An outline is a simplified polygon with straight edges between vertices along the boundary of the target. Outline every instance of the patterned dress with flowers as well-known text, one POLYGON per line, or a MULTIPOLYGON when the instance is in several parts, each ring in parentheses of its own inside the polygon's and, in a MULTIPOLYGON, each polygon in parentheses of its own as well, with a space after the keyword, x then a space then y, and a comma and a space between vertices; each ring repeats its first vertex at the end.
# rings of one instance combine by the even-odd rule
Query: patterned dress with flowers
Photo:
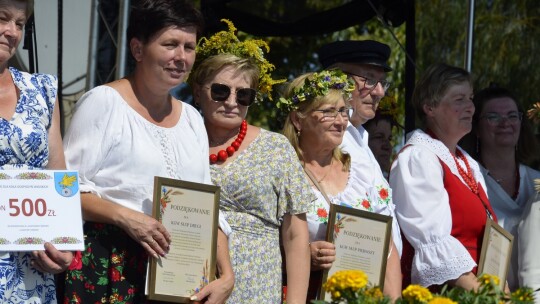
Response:
POLYGON ((220 209, 233 231, 229 238, 231 261, 235 276, 235 287, 227 303, 281 303, 282 279, 282 260, 280 250, 279 233, 284 214, 306 213, 308 204, 315 199, 293 148, 284 136, 263 130, 261 132, 251 144, 230 163, 222 167, 211 165, 212 182, 221 187, 220 209))
MULTIPOLYGON (((51 125, 54 106, 56 99, 56 78, 50 75, 38 74, 30 74, 9 68, 12 78, 20 94, 15 111, 11 119, 0 118, 0 170, 21 169, 42 169, 47 166, 49 157, 48 142, 48 130, 51 125)), ((30 252, 0 252, 0 303, 56 303, 56 291, 54 278, 52 274, 41 273, 30 265, 32 257, 30 252)))
MULTIPOLYGON (((380 185, 369 185, 362 179, 359 171, 360 167, 353 161, 347 184, 344 190, 335 196, 329 195, 329 199, 335 204, 342 205, 380 214, 391 216, 393 217, 392 230, 392 236, 395 243, 397 242, 401 243, 400 232, 398 224, 395 217, 394 211, 395 207, 391 201, 391 189, 380 185)), ((326 234, 326 227, 328 220, 328 215, 330 207, 322 194, 316 188, 312 188, 318 198, 309 207, 309 212, 307 216, 310 241, 314 241, 325 240, 326 234)))

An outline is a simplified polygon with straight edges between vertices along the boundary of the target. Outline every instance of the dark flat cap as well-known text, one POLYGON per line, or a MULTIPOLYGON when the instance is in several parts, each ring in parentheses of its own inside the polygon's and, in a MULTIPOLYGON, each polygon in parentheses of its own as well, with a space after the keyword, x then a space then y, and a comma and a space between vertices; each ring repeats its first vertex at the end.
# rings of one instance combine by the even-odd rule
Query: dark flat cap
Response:
POLYGON ((357 41, 349 40, 347 41, 336 41, 325 45, 320 48, 318 52, 319 60, 323 67, 327 68, 333 64, 338 62, 347 63, 359 63, 373 65, 382 67, 387 72, 393 70, 387 63, 391 51, 389 46, 383 43, 371 40, 359 40, 357 41))

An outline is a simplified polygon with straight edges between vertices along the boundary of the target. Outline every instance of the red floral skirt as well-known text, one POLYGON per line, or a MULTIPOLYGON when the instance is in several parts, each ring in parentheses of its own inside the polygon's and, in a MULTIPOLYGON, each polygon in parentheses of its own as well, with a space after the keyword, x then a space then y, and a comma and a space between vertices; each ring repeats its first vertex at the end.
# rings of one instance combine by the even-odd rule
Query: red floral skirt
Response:
POLYGON ((65 275, 64 303, 148 303, 144 291, 148 256, 144 249, 121 229, 116 226, 90 222, 86 222, 84 226, 85 240, 85 251, 76 254, 73 262, 65 275))

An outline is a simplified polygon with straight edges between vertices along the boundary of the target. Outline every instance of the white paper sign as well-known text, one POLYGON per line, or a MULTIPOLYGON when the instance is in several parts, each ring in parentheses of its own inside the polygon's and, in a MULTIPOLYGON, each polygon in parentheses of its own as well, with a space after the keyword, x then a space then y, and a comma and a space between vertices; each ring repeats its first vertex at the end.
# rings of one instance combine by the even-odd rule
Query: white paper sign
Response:
POLYGON ((84 250, 83 226, 79 186, 78 171, 56 170, 0 170, 0 251, 21 251, 44 250, 44 242, 51 242, 58 250, 84 250))

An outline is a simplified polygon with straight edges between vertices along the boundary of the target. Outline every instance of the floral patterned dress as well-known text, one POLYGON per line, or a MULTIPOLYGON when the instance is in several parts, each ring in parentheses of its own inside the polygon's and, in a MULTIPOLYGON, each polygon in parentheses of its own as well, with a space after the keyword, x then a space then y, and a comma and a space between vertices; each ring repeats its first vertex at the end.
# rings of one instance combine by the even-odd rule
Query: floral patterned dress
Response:
POLYGON ((222 167, 214 165, 210 167, 213 183, 221 187, 220 209, 233 231, 229 238, 229 246, 231 261, 235 276, 235 287, 227 303, 281 303, 282 281, 282 262, 280 250, 279 233, 283 217, 286 213, 293 214, 305 213, 309 203, 315 199, 293 148, 284 136, 261 129, 261 134, 232 162, 222 167))
MULTIPOLYGON (((0 169, 4 170, 17 169, 42 169, 47 166, 49 157, 48 142, 48 130, 51 125, 57 90, 57 82, 54 76, 42 74, 30 74, 9 68, 13 80, 20 93, 14 114, 10 121, 0 117, 0 169)), ((31 252, 0 252, 0 303, 56 303, 56 293, 54 275, 42 273, 30 266, 31 258, 31 252)))

